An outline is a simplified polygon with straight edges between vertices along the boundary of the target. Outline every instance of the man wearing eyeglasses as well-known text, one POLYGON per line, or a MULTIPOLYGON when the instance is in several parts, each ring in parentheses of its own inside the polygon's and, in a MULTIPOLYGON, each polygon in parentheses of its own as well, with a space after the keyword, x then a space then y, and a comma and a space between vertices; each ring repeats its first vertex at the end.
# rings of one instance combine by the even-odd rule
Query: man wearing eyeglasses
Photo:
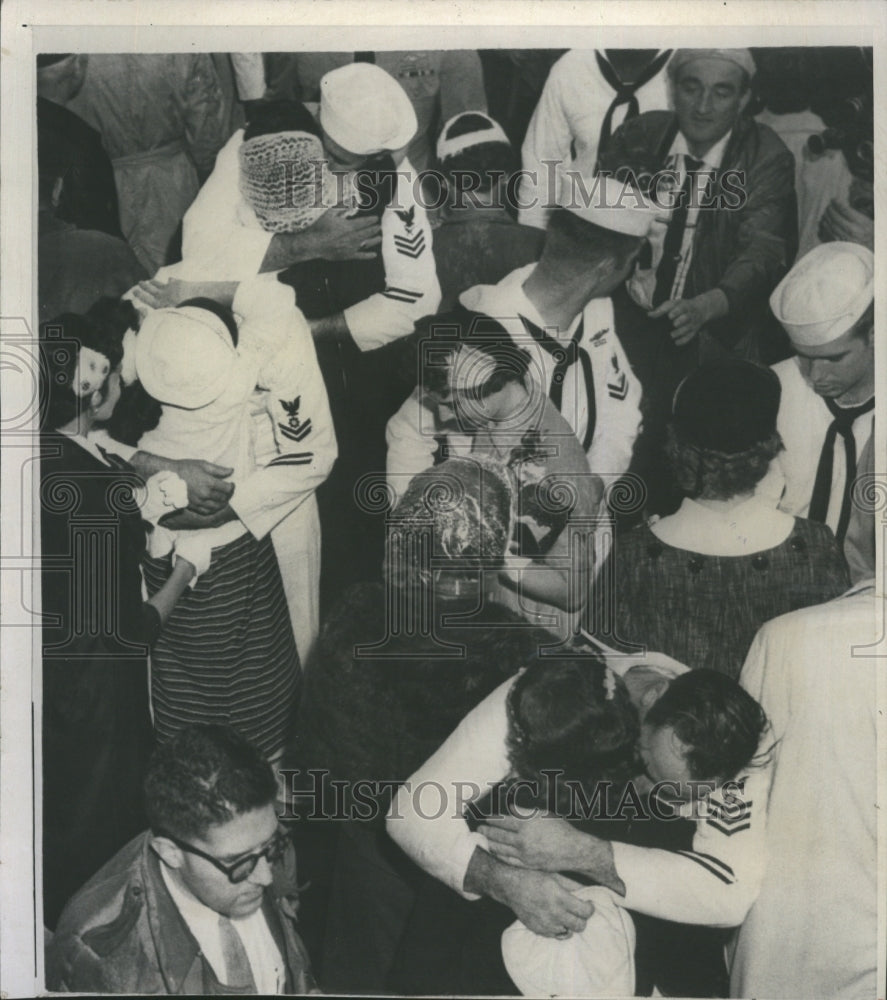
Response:
POLYGON ((294 852, 290 839, 279 826, 275 805, 278 783, 260 752, 232 729, 222 726, 193 726, 156 750, 145 781, 146 810, 152 827, 121 850, 68 903, 46 954, 46 985, 54 991, 171 994, 303 994, 316 991, 307 953, 294 925, 298 901, 294 852))

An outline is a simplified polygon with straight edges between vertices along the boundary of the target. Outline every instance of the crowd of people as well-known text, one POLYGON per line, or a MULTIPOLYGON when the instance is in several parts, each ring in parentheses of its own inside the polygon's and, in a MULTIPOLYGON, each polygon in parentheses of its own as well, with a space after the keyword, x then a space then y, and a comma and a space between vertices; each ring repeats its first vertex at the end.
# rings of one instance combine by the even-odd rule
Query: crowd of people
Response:
POLYGON ((70 992, 867 998, 877 995, 876 673, 875 512, 874 226, 871 51, 854 48, 38 55, 42 611, 42 878, 46 987, 70 992))

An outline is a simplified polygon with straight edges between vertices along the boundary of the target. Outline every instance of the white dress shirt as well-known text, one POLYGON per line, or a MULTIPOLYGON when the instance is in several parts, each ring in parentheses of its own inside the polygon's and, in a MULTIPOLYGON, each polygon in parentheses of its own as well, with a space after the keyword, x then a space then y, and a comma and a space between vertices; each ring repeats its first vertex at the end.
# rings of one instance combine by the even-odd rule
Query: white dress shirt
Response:
MULTIPOLYGON (((241 939, 259 995, 279 995, 284 992, 286 977, 284 961, 271 932, 261 906, 248 916, 229 920, 241 939)), ((176 882, 169 873, 166 865, 161 863, 160 867, 164 882, 173 900, 218 980, 225 983, 226 967, 219 925, 220 914, 205 905, 176 882)), ((239 987, 244 984, 227 984, 239 987)))
MULTIPOLYGON (((680 259, 669 299, 681 299, 692 259, 693 244, 701 205, 713 176, 720 167, 732 132, 727 132, 704 156, 693 158, 702 162, 695 177, 695 196, 690 202, 680 250, 680 259)), ((646 269, 636 268, 627 284, 628 291, 634 301, 646 310, 652 307, 657 278, 656 272, 662 259, 663 247, 671 215, 670 209, 665 208, 657 215, 648 238, 652 252, 651 268, 646 269)), ((675 172, 675 195, 679 192, 686 178, 686 157, 690 155, 684 135, 679 131, 673 142, 666 160, 666 169, 675 172)), ((663 189, 658 194, 663 203, 668 203, 663 189)))

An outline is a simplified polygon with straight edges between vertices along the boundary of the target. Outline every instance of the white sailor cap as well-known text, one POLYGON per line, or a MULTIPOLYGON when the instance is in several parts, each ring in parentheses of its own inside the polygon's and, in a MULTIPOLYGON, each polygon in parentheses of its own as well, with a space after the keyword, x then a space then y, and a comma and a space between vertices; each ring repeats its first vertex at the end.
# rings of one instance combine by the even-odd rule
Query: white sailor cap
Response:
POLYGON ((195 306, 155 310, 148 314, 142 322, 136 340, 135 364, 137 376, 148 393, 160 402, 188 409, 197 409, 209 404, 219 397, 229 382, 237 355, 228 329, 222 319, 209 310, 195 306))
POLYGON ((393 151, 405 147, 415 135, 418 123, 414 109, 404 89, 389 73, 374 64, 361 62, 351 64, 332 70, 324 75, 320 82, 320 124, 328 136, 345 149, 354 154, 367 156, 384 151, 393 151))
POLYGON ((483 111, 463 111, 449 119, 444 125, 438 140, 436 151, 438 160, 442 161, 475 146, 491 143, 497 143, 512 146, 501 125, 483 111), (465 119, 476 120, 478 124, 469 131, 452 136, 452 132, 456 131, 455 127, 465 119))
POLYGON ((697 49, 678 49, 671 58, 667 66, 667 71, 670 78, 675 78, 680 68, 686 64, 700 58, 718 59, 732 63, 745 71, 750 79, 754 77, 756 70, 756 66, 750 49, 704 48, 697 49))
POLYGON ((639 237, 646 237, 657 218, 657 208, 639 189, 608 174, 596 174, 594 159, 585 153, 571 163, 563 165, 557 172, 557 205, 568 210, 583 220, 613 231, 639 237))
POLYGON ((874 256, 870 250, 856 243, 844 242, 830 242, 819 245, 798 261, 777 286, 770 298, 771 309, 795 346, 803 347, 820 346, 831 342, 847 332, 866 310, 874 296, 874 256))

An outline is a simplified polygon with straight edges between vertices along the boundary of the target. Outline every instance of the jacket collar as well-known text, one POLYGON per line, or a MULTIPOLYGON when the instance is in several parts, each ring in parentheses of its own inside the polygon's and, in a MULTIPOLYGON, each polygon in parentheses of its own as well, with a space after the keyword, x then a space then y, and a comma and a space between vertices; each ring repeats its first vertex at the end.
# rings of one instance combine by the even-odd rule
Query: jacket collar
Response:
POLYGON ((159 971, 170 994, 180 993, 186 980, 200 956, 200 950, 198 945, 165 886, 160 869, 161 862, 150 847, 150 833, 146 833, 141 863, 142 888, 144 893, 149 927, 157 959, 159 971))

